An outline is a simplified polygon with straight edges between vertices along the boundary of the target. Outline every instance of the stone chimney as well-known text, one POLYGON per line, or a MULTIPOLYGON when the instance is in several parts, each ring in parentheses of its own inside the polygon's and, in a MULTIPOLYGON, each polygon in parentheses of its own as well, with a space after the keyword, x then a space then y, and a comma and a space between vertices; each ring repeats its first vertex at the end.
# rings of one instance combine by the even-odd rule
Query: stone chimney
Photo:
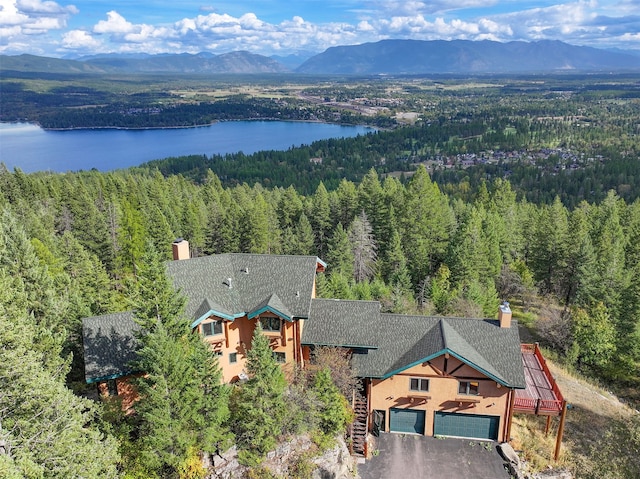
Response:
POLYGON ((511 326, 512 313, 508 302, 505 301, 500 305, 498 313, 498 317, 499 323, 501 328, 510 328, 511 326))
POLYGON ((189 242, 181 238, 177 238, 172 244, 173 260, 182 260, 189 259, 190 257, 189 242))

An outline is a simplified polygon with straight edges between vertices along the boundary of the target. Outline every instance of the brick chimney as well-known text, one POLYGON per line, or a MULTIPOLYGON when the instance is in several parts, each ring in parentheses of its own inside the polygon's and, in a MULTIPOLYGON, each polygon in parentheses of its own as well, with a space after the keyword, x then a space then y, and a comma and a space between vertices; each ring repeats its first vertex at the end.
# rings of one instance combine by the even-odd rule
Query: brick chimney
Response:
POLYGON ((510 328, 511 326, 512 313, 508 302, 505 301, 500 305, 498 313, 498 317, 499 323, 501 328, 510 328))
POLYGON ((173 260, 182 260, 189 259, 190 257, 189 242, 181 238, 177 238, 172 244, 173 260))

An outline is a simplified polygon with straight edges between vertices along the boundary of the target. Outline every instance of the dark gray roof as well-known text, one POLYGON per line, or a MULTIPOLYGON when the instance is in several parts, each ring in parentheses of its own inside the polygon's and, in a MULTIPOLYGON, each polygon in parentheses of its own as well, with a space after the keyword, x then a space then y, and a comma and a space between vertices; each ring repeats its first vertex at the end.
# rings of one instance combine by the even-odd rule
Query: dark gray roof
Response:
POLYGON ((263 312, 269 311, 285 316, 285 319, 292 319, 292 314, 284 303, 280 300, 278 296, 274 293, 265 299, 255 307, 252 311, 248 311, 249 318, 254 317, 263 312))
POLYGON ((361 346, 354 351, 352 363, 357 375, 362 377, 385 378, 440 355, 449 353, 486 375, 506 386, 517 388, 525 388, 525 382, 520 351, 520 343, 517 322, 513 321, 511 328, 501 328, 495 320, 430 317, 386 314, 374 314, 376 302, 313 300, 309 318, 305 323, 302 338, 303 344, 346 346, 361 346))
POLYGON ((384 330, 379 323, 380 309, 380 303, 376 301, 357 301, 326 299, 312 299, 309 316, 309 320, 305 321, 301 338, 302 344, 313 345, 358 347, 369 348, 377 348, 377 342, 373 339, 384 334, 384 330), (374 333, 370 332, 372 328, 380 328, 374 333))
MULTIPOLYGON (((193 321, 193 326, 213 311, 220 316, 231 320, 249 313, 257 314, 267 310, 280 313, 290 318, 306 318, 309 313, 317 266, 321 261, 314 256, 238 254, 223 254, 170 262, 166 266, 168 275, 187 298, 185 314, 193 321)), ((88 383, 130 374, 129 362, 136 357, 134 332, 137 328, 131 312, 125 312, 83 319, 83 331, 85 362, 85 375, 88 383)))
POLYGON ((210 311, 214 311, 229 319, 233 319, 268 306, 272 309, 281 308, 283 313, 293 317, 304 318, 308 317, 318 259, 314 256, 239 254, 222 254, 192 259, 169 262, 167 266, 168 275, 173 279, 174 284, 187 298, 186 313, 195 323, 210 311))
POLYGON ((90 383, 122 376, 132 373, 129 363, 136 358, 136 345, 135 332, 139 327, 133 320, 133 314, 129 312, 123 312, 83 319, 83 337, 85 372, 86 381, 90 383))

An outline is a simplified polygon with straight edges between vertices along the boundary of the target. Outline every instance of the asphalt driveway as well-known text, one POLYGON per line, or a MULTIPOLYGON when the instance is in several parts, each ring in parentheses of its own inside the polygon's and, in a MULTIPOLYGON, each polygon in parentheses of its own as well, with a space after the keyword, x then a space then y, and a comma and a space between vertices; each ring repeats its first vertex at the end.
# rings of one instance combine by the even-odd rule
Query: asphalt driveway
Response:
POLYGON ((358 472, 361 479, 502 479, 509 479, 510 476, 503 466, 504 462, 496 449, 496 443, 467 439, 437 438, 414 435, 391 433, 381 433, 380 437, 376 438, 376 454, 364 464, 358 464, 358 472))

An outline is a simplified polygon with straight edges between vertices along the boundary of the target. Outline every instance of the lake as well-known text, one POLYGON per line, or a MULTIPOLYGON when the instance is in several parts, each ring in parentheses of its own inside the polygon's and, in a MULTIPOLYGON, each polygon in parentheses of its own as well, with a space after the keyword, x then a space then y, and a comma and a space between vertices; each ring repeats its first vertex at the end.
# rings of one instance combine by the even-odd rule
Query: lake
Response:
POLYGON ((371 128, 362 126, 345 126, 321 123, 270 121, 235 121, 216 123, 209 126, 190 128, 130 130, 108 129, 90 129, 59 131, 46 131, 33 124, 21 123, 0 123, 0 160, 11 170, 18 166, 23 172, 46 171, 59 172, 96 169, 106 171, 139 165, 152 160, 196 154, 212 155, 242 152, 249 154, 264 150, 286 150, 293 146, 297 146, 328 138, 351 137, 375 131, 371 128))

